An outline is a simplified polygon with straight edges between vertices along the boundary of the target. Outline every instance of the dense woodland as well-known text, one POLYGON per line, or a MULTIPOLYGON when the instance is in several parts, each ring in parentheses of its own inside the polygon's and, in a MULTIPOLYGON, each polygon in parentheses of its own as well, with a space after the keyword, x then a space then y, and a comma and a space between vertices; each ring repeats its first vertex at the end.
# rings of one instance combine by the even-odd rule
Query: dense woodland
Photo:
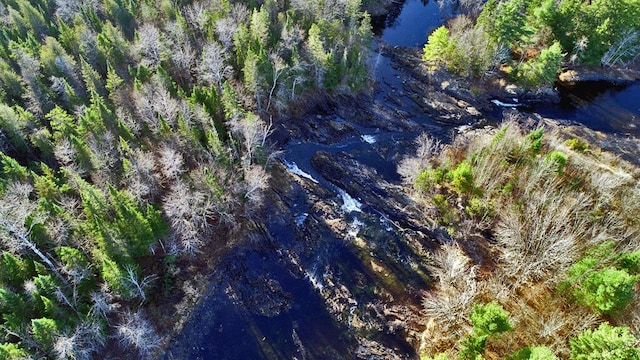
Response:
MULTIPOLYGON (((155 357, 160 349, 162 336, 148 308, 162 306, 165 298, 184 297, 185 269, 234 241, 228 234, 256 214, 267 186, 271 117, 290 110, 316 91, 356 92, 369 82, 367 61, 372 37, 370 19, 359 0, 202 0, 85 0, 1 0, 0 15, 0 358, 89 359, 99 357, 107 344, 117 344, 119 356, 155 357)), ((636 170, 608 154, 590 150, 580 139, 566 142, 537 130, 525 136, 513 122, 494 134, 444 147, 425 137, 418 157, 406 160, 401 170, 414 195, 424 206, 425 219, 433 218, 461 242, 443 246, 434 259, 433 272, 439 286, 424 299, 426 329, 421 354, 470 359, 510 356, 515 359, 591 358, 588 351, 617 351, 608 359, 639 359, 636 346, 640 325, 634 291, 640 267, 637 219, 640 205, 636 170), (496 259, 485 263, 466 256, 463 245, 485 237, 491 241, 481 246, 496 259)), ((430 35, 424 58, 431 65, 444 64, 461 74, 477 74, 508 63, 514 78, 533 85, 552 81, 563 62, 625 66, 637 56, 640 7, 637 0, 612 1, 492 0, 471 2, 468 13, 430 35)))
POLYGON ((482 75, 491 70, 501 69, 510 76, 512 80, 527 86, 548 85, 553 83, 563 66, 595 65, 625 67, 637 62, 640 52, 640 0, 595 0, 591 1, 573 0, 489 0, 481 7, 477 1, 466 1, 465 13, 449 21, 448 25, 436 29, 430 36, 424 50, 424 60, 434 66, 444 65, 450 70, 463 75, 482 75))
POLYGON ((360 1, 230 1, 10 0, 0 3, 0 157, 0 359, 38 358, 85 359, 96 357, 108 342, 117 342, 123 352, 148 358, 160 349, 159 335, 145 310, 149 304, 182 293, 179 263, 186 267, 191 259, 208 256, 217 249, 229 245, 229 231, 254 213, 269 179, 264 167, 270 158, 265 139, 271 131, 270 116, 286 108, 312 90, 356 91, 367 82, 365 61, 371 39, 369 16, 360 11, 360 1))
POLYGON ((592 359, 640 360, 640 304, 638 300, 637 283, 640 276, 640 193, 638 168, 607 152, 592 148, 583 140, 541 127, 524 131, 519 124, 522 115, 514 114, 499 130, 483 131, 461 136, 452 144, 445 146, 425 135, 418 139, 419 148, 416 156, 405 159, 399 168, 415 199, 422 204, 425 218, 435 219, 434 226, 445 227, 454 240, 441 246, 430 264, 436 288, 426 294, 423 301, 425 324, 421 350, 424 359, 511 359, 515 360, 592 359))

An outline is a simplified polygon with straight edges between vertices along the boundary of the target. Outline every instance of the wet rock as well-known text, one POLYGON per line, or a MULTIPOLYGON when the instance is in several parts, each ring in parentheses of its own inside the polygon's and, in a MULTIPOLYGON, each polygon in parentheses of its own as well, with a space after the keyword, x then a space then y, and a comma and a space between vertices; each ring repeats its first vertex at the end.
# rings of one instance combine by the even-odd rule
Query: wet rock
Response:
POLYGON ((599 81, 608 82, 615 85, 627 84, 640 79, 640 69, 635 69, 601 68, 594 69, 585 67, 583 68, 570 69, 563 72, 559 75, 559 82, 566 84, 570 84, 580 82, 588 82, 599 81))
POLYGON ((433 230, 424 225, 429 222, 417 216, 419 212, 414 209, 414 203, 404 195, 401 189, 386 182, 372 169, 359 163, 348 154, 343 152, 334 155, 323 151, 318 151, 312 156, 311 165, 328 180, 344 190, 352 196, 388 219, 404 230, 412 230, 422 234, 432 242, 431 246, 435 247, 438 241, 447 241, 448 236, 436 230, 433 230))

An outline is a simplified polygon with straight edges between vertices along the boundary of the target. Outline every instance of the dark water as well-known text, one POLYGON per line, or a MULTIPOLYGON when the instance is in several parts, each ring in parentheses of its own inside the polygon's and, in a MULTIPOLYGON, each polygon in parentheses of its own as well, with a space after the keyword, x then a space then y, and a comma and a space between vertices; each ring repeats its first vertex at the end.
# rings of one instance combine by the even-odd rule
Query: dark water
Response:
POLYGON ((444 23, 440 6, 436 1, 422 0, 407 0, 397 18, 391 18, 384 24, 381 39, 390 44, 400 46, 414 47, 424 45, 430 32, 444 23))
MULTIPOLYGON (((351 290, 358 304, 351 305, 354 313, 362 311, 362 305, 375 299, 377 295, 370 290, 358 290, 354 283, 376 284, 380 279, 364 266, 365 260, 376 259, 393 269, 399 280, 388 287, 409 285, 419 288, 426 288, 423 276, 408 269, 419 260, 375 211, 364 204, 356 211, 345 210, 343 215, 357 233, 384 233, 388 241, 381 241, 379 248, 366 254, 358 254, 346 241, 332 233, 308 234, 302 225, 311 212, 303 191, 289 200, 289 214, 267 214, 263 221, 268 243, 236 249, 222 260, 217 274, 213 274, 210 288, 180 335, 174 339, 164 359, 352 359, 358 342, 350 332, 327 311, 327 306, 319 291, 324 285, 323 275, 330 272, 351 290), (274 317, 262 313, 250 305, 262 302, 288 305, 274 317), (312 252, 300 250, 302 239, 313 235, 319 239, 312 252), (272 283, 277 284, 272 291, 251 291, 272 283), (264 299, 253 298, 254 294, 267 294, 264 299), (224 274, 236 274, 231 279, 224 274), (290 226, 298 221, 299 226, 290 226)), ((531 110, 546 116, 579 122, 601 131, 627 133, 640 137, 640 82, 626 87, 613 87, 594 82, 583 87, 562 89, 562 102, 557 105, 543 105, 531 110)), ((354 125, 357 135, 331 146, 309 143, 290 144, 284 150, 282 160, 315 180, 333 197, 340 199, 344 191, 322 177, 311 165, 310 160, 315 151, 347 152, 360 162, 376 170, 384 180, 398 184, 399 178, 394 165, 397 160, 382 156, 380 148, 392 148, 397 143, 405 143, 419 134, 382 131, 376 128, 354 125)), ((381 40, 397 46, 421 46, 430 31, 443 22, 442 12, 435 1, 408 0, 396 13, 377 20, 385 29, 377 29, 381 40)), ((414 114, 411 119, 433 135, 442 137, 452 130, 436 124, 429 116, 419 113, 410 100, 395 96, 399 104, 389 105, 389 94, 403 92, 403 73, 391 66, 389 58, 380 53, 375 57, 377 86, 373 100, 380 105, 391 106, 414 114)), ((392 334, 381 331, 367 337, 376 340, 402 358, 416 358, 414 351, 404 340, 401 333, 392 334)), ((356 193, 342 196, 343 207, 352 200, 357 205, 356 193)))
POLYGON ((566 120, 584 125, 594 130, 610 133, 627 134, 640 138, 640 81, 629 85, 614 85, 604 82, 586 82, 570 87, 558 87, 561 97, 561 102, 557 104, 538 105, 532 110, 544 116, 566 120))

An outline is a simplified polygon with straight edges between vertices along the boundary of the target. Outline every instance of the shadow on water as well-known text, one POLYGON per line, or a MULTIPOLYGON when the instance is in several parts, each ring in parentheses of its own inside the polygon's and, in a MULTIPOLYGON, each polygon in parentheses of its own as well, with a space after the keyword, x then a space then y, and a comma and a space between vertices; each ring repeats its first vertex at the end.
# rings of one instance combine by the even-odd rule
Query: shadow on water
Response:
POLYGON ((431 31, 441 25, 444 21, 441 9, 438 2, 425 0, 406 0, 403 7, 397 7, 395 12, 391 12, 386 16, 373 19, 374 33, 381 35, 382 40, 392 45, 412 47, 421 46, 425 43, 428 35, 431 31))
MULTIPOLYGON (((421 264, 419 255, 387 224, 377 210, 365 204, 354 211, 337 211, 355 230, 346 238, 340 238, 325 225, 304 229, 309 222, 325 220, 312 216, 311 201, 301 188, 287 199, 287 211, 265 215, 262 242, 235 249, 222 260, 207 292, 194 311, 192 317, 164 355, 165 359, 351 359, 359 343, 352 332, 328 310, 327 301, 322 295, 323 286, 328 286, 324 277, 328 272, 348 288, 357 303, 351 305, 356 314, 367 311, 363 305, 377 301, 381 287, 399 302, 414 303, 420 300, 405 291, 407 287, 426 289, 426 271, 421 264), (375 246, 354 246, 356 237, 365 242, 375 238, 375 246), (283 307, 267 315, 261 310, 270 306, 283 307), (312 250, 304 249, 307 238, 315 238, 312 250)), ((393 184, 401 182, 396 170, 397 159, 387 154, 401 154, 408 149, 401 149, 423 130, 444 139, 451 129, 437 124, 419 110, 408 96, 402 96, 404 76, 400 70, 392 68, 389 57, 379 54, 376 59, 376 87, 373 100, 378 105, 390 108, 398 114, 404 114, 422 128, 416 133, 389 131, 352 123, 355 135, 336 144, 297 143, 288 145, 281 159, 295 175, 293 168, 326 192, 333 200, 325 200, 336 208, 345 207, 348 201, 358 204, 357 194, 348 194, 323 177, 311 164, 312 155, 320 150, 333 154, 345 152, 358 162, 376 171, 383 180, 393 184)), ((581 122, 595 129, 640 135, 640 82, 627 87, 603 87, 599 82, 569 89, 560 89, 563 101, 557 105, 541 105, 531 110, 546 116, 581 122)), ((375 19, 384 29, 376 29, 381 41, 400 46, 422 46, 429 32, 443 22, 441 10, 435 1, 407 0, 397 11, 384 18, 375 19)), ((416 358, 415 351, 400 334, 378 331, 364 335, 379 342, 404 358, 416 358)))
POLYGON ((590 81, 571 86, 557 86, 561 99, 560 104, 544 104, 535 106, 532 110, 546 117, 568 120, 572 122, 582 124, 594 130, 610 133, 616 133, 629 134, 637 137, 640 136, 640 82, 636 82, 629 85, 614 85, 607 82, 590 81))

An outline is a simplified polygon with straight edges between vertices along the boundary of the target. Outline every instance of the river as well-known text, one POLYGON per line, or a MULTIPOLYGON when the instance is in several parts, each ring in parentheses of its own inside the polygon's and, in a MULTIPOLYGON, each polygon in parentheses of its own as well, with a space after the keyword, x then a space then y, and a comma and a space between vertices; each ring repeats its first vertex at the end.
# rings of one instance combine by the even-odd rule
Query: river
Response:
MULTIPOLYGON (((414 127, 386 127, 379 122, 357 123, 346 119, 350 111, 327 110, 318 114, 318 121, 331 122, 338 135, 323 142, 291 141, 284 144, 280 160, 285 176, 273 191, 269 211, 256 227, 256 235, 222 259, 211 279, 211 284, 182 331, 173 341, 164 355, 164 359, 288 359, 417 358, 402 312, 419 314, 421 291, 428 288, 428 271, 424 266, 424 254, 416 250, 415 238, 426 238, 420 229, 409 229, 407 221, 355 191, 357 186, 333 176, 318 154, 328 157, 344 157, 371 170, 377 182, 388 187, 373 187, 374 195, 389 196, 401 181, 395 167, 401 156, 409 151, 406 145, 423 131, 446 140, 453 128, 441 124, 421 112, 409 98, 403 95, 403 74, 382 51, 373 56, 376 82, 371 107, 384 109, 381 113, 404 114, 414 127), (392 92, 397 103, 388 103, 392 92), (381 354, 369 358, 363 354, 381 354)), ((579 122, 600 131, 640 136, 640 83, 623 88, 592 84, 587 88, 562 89, 562 103, 554 105, 542 105, 530 110, 546 116, 579 122)), ((374 21, 384 27, 376 29, 379 40, 394 46, 422 47, 428 33, 443 22, 446 17, 435 1, 407 0, 399 13, 374 21)))

